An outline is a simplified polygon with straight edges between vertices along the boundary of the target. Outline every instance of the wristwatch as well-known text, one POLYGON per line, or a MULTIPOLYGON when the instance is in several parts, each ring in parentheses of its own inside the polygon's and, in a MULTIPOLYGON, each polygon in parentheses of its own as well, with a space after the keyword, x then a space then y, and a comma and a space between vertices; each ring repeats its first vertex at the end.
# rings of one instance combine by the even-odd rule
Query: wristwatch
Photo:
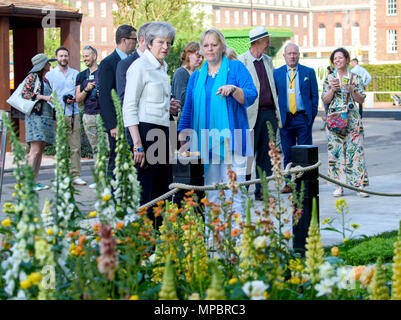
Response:
POLYGON ((233 95, 237 89, 238 88, 234 85, 232 85, 232 89, 231 90, 230 95, 233 95))

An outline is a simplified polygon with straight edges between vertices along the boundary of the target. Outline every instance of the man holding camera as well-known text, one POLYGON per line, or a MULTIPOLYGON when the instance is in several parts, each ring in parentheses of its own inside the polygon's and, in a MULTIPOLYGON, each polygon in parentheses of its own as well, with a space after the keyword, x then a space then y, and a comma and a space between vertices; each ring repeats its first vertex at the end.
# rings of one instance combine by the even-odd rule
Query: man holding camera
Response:
POLYGON ((56 57, 58 64, 55 68, 46 74, 46 76, 53 90, 55 90, 59 101, 64 111, 68 133, 68 140, 71 156, 71 174, 73 177, 73 184, 80 185, 86 185, 86 182, 80 178, 81 172, 81 167, 80 163, 81 159, 81 132, 79 108, 75 98, 75 85, 77 76, 79 72, 77 70, 73 69, 68 66, 69 60, 69 50, 64 47, 59 47, 56 51, 56 57))
MULTIPOLYGON (((91 146, 95 163, 97 158, 97 148, 98 140, 96 120, 97 115, 100 114, 100 106, 98 100, 99 93, 98 86, 98 73, 97 54, 97 50, 90 46, 85 46, 83 49, 83 61, 88 68, 85 70, 79 73, 76 79, 76 88, 75 94, 78 104, 84 103, 83 123, 85 132, 91 146)), ((89 185, 89 188, 96 188, 96 183, 89 185)))

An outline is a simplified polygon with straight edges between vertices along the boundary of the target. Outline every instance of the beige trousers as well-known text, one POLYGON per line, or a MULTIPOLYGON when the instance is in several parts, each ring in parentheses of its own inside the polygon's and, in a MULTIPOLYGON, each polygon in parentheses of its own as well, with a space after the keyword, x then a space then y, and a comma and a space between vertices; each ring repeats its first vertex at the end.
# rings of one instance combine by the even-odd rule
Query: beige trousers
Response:
POLYGON ((70 150, 71 172, 72 177, 79 177, 81 174, 81 163, 80 165, 81 157, 81 136, 80 115, 76 113, 73 117, 69 116, 66 116, 66 123, 68 138, 68 142, 70 150), (74 122, 73 127, 72 124, 73 120, 74 122))

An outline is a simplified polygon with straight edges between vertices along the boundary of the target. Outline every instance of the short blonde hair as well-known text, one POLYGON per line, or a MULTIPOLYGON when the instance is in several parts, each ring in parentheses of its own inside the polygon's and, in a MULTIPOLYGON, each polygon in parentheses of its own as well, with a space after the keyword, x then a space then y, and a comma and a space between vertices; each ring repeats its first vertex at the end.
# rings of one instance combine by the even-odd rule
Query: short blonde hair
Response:
POLYGON ((226 57, 230 60, 238 60, 237 54, 235 50, 234 49, 229 47, 228 49, 227 47, 226 53, 226 57))
POLYGON ((223 51, 222 54, 225 55, 227 48, 227 46, 224 35, 218 30, 213 28, 206 31, 201 35, 200 39, 200 43, 201 47, 200 50, 200 54, 204 55, 203 50, 203 44, 204 40, 207 35, 213 35, 217 41, 222 47, 223 51))

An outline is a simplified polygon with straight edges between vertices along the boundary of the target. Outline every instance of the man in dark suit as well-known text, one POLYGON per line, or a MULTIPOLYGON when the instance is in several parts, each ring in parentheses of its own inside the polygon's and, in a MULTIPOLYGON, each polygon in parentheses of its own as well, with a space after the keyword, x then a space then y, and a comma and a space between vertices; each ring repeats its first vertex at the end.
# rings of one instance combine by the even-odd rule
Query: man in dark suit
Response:
POLYGON ((115 160, 116 154, 115 149, 116 145, 117 123, 115 108, 111 96, 111 90, 116 88, 116 73, 117 65, 119 61, 128 57, 135 49, 137 41, 136 33, 136 29, 128 25, 120 25, 116 32, 116 49, 108 56, 102 60, 99 66, 98 76, 99 92, 99 100, 101 111, 101 115, 109 140, 110 154, 107 173, 109 177, 113 177, 113 172, 115 165, 115 160))
MULTIPOLYGON (((298 64, 300 54, 298 46, 293 43, 288 43, 284 50, 284 58, 287 64, 275 70, 274 71, 274 78, 276 86, 281 117, 283 125, 280 131, 282 149, 284 156, 284 166, 291 162, 291 147, 295 145, 312 145, 312 129, 313 123, 318 111, 318 86, 316 78, 315 71, 311 68, 298 64)), ((283 193, 289 193, 293 190, 287 183, 281 191, 283 193)))

